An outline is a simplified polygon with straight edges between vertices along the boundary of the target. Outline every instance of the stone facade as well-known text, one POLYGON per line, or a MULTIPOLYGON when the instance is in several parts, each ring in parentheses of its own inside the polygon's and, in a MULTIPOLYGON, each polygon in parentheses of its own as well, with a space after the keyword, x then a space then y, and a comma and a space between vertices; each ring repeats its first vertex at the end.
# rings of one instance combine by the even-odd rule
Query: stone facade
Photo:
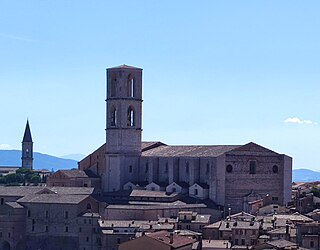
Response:
POLYGON ((79 163, 79 170, 94 169, 101 178, 103 192, 110 192, 122 190, 125 184, 140 182, 155 183, 159 186, 173 190, 171 184, 182 182, 187 183, 191 196, 201 199, 209 199, 219 205, 231 208, 233 212, 246 210, 250 194, 255 193, 259 198, 270 194, 275 204, 286 205, 291 199, 291 189, 292 159, 285 155, 277 153, 251 142, 244 145, 226 146, 169 146, 159 142, 141 142, 142 98, 142 69, 124 65, 107 70, 107 122, 106 133, 107 137, 106 144, 79 163), (195 189, 195 184, 200 185, 201 189, 195 189), (201 190, 201 195, 194 194, 201 190))

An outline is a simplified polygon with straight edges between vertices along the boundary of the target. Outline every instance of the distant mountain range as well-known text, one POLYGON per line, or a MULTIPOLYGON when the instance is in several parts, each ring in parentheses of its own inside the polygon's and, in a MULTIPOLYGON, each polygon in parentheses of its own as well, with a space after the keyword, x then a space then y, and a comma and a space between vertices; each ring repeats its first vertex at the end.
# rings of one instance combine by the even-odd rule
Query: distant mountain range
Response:
POLYGON ((292 180, 295 182, 305 182, 320 181, 320 172, 311 170, 309 169, 293 169, 292 174, 292 180))
MULTIPOLYGON (((68 159, 61 158, 45 154, 35 152, 34 155, 34 169, 47 169, 51 171, 52 169, 55 171, 61 169, 67 169, 78 168, 77 162, 76 160, 68 159)), ((19 150, 0 150, 0 166, 21 166, 21 151, 19 150)))

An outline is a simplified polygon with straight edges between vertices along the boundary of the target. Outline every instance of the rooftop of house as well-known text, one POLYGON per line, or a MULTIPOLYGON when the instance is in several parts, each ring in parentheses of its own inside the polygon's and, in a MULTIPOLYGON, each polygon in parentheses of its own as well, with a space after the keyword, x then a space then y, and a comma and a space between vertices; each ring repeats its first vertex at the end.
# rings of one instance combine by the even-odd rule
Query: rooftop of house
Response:
POLYGON ((264 244, 267 244, 271 246, 273 246, 277 248, 280 248, 293 247, 297 246, 297 244, 290 241, 288 241, 283 239, 279 239, 279 240, 268 241, 264 244))
POLYGON ((65 175, 70 178, 100 178, 90 170, 89 169, 85 170, 72 169, 70 170, 58 170, 57 172, 63 173, 65 175))
POLYGON ((139 190, 135 189, 133 190, 123 190, 114 192, 106 193, 107 196, 118 197, 123 197, 127 196, 128 197, 137 197, 156 198, 171 198, 179 196, 179 194, 175 193, 173 193, 169 194, 164 191, 157 191, 143 190, 139 190))
POLYGON ((37 204, 42 204, 46 203, 47 204, 78 204, 90 196, 88 195, 71 195, 51 194, 31 194, 19 199, 17 202, 24 204, 28 204, 32 203, 37 204))
POLYGON ((172 209, 173 206, 178 209, 189 209, 200 208, 204 208, 208 207, 206 205, 202 203, 196 204, 187 204, 179 202, 175 202, 171 203, 164 203, 166 204, 158 203, 151 206, 149 205, 139 205, 125 204, 119 205, 121 204, 115 204, 109 205, 108 204, 107 209, 113 209, 132 210, 149 210, 168 209, 172 209))
POLYGON ((230 248, 232 243, 227 240, 202 240, 202 247, 205 248, 209 248, 210 246, 210 250, 212 248, 218 249, 217 248, 223 249, 230 248))
POLYGON ((195 239, 190 238, 192 237, 183 236, 175 234, 172 235, 172 243, 170 239, 171 238, 170 233, 166 231, 158 231, 160 232, 148 233, 150 234, 145 234, 145 236, 153 239, 162 243, 167 244, 165 245, 170 245, 173 249, 181 247, 188 245, 192 245, 195 241, 195 239))
POLYGON ((23 209, 24 207, 18 203, 16 202, 6 202, 4 203, 11 207, 15 209, 23 209))
POLYGON ((276 219, 276 221, 278 224, 280 220, 282 220, 296 222, 311 222, 314 220, 310 218, 297 212, 293 214, 279 214, 273 215, 273 219, 277 218, 276 219))
POLYGON ((209 223, 211 219, 211 215, 203 214, 197 214, 195 220, 192 221, 192 223, 209 223))
POLYGON ((84 194, 88 195, 93 193, 94 189, 95 188, 87 187, 54 187, 32 186, 0 186, 0 196, 22 197, 32 194, 39 194, 47 192, 49 193, 53 193, 69 195, 84 195, 84 194))
POLYGON ((223 221, 220 226, 219 230, 224 231, 229 231, 233 229, 256 229, 256 230, 260 228, 261 223, 256 221, 234 221, 230 220, 232 221, 223 221))
POLYGON ((204 226, 204 228, 213 229, 219 229, 222 222, 223 221, 218 221, 209 225, 204 226))
POLYGON ((133 228, 141 230, 139 231, 156 230, 173 230, 175 226, 174 224, 166 223, 159 223, 159 221, 145 220, 99 220, 98 222, 100 227, 104 230, 113 230, 113 232, 115 232, 114 230, 115 228, 117 233, 117 229, 121 228, 126 229, 133 228))
POLYGON ((22 197, 31 194, 33 194, 43 189, 44 189, 44 187, 38 186, 0 186, 0 196, 7 196, 18 197, 22 197))

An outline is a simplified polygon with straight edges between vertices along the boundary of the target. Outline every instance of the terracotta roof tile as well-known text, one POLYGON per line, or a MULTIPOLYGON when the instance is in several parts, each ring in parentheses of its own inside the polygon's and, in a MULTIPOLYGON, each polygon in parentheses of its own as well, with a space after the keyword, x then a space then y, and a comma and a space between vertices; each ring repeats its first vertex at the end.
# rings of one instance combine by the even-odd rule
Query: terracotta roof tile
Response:
POLYGON ((178 234, 173 234, 173 241, 174 242, 170 243, 170 233, 166 231, 160 231, 154 233, 146 234, 147 237, 154 239, 168 245, 172 246, 173 249, 192 244, 196 241, 195 240, 189 237, 177 235, 178 234))

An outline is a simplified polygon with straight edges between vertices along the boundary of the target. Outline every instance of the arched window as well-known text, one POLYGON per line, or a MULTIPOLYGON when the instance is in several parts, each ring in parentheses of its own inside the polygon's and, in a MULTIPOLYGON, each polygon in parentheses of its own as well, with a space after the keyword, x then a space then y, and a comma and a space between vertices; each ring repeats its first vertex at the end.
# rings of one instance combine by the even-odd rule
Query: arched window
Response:
POLYGON ((198 189, 196 187, 194 190, 194 195, 198 195, 198 189))
POLYGON ((111 126, 116 126, 117 122, 117 112, 115 108, 113 108, 111 114, 111 126))
POLYGON ((91 208, 92 208, 90 203, 88 203, 87 206, 87 210, 91 210, 91 208))
POLYGON ((114 75, 111 80, 111 90, 110 95, 111 97, 115 97, 116 95, 116 78, 114 75))
POLYGON ((273 173, 278 173, 278 169, 279 170, 277 165, 274 165, 272 169, 273 171, 273 173))
POLYGON ((134 89, 135 85, 134 87, 135 82, 134 77, 133 79, 132 75, 129 75, 127 83, 128 95, 128 97, 134 97, 134 89))
POLYGON ((127 126, 133 127, 134 125, 134 111, 132 107, 129 107, 127 115, 127 126))
POLYGON ((233 169, 232 164, 231 166, 230 164, 226 166, 226 171, 227 173, 231 173, 233 169))

